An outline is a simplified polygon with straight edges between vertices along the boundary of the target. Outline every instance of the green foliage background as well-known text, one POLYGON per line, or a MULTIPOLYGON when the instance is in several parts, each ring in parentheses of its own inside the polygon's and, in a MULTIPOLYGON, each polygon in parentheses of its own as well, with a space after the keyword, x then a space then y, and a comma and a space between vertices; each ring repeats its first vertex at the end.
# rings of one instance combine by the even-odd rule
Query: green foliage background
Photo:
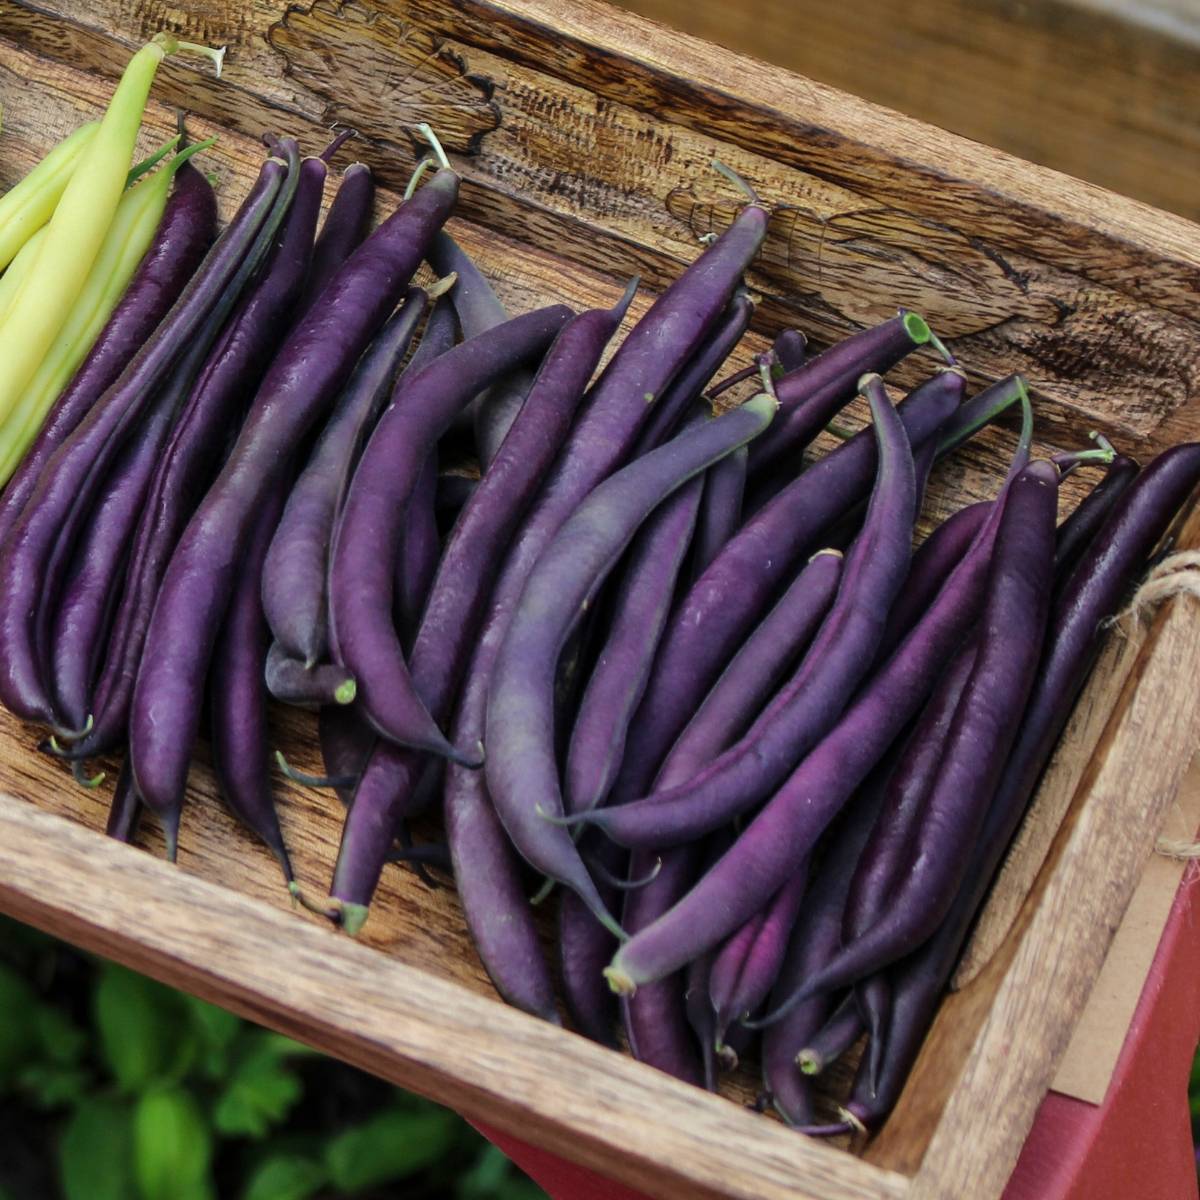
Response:
POLYGON ((544 1200, 544 1194, 456 1115, 328 1059, 292 1041, 110 963, 99 962, 49 938, 0 917, 0 1200, 324 1200, 336 1197, 472 1200, 544 1200))

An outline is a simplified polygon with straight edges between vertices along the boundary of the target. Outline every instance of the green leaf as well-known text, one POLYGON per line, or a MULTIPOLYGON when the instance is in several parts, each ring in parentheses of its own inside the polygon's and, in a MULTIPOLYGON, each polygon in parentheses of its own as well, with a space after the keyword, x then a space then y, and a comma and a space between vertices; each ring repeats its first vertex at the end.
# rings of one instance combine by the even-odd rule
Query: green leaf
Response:
POLYGON ((75 1065, 82 1058, 88 1043, 87 1034, 79 1028, 58 1008, 44 1004, 38 1008, 35 1019, 38 1038, 44 1057, 50 1061, 61 1066, 75 1065))
POLYGON ((35 1108, 49 1110, 77 1103, 85 1097, 94 1085, 90 1073, 79 1067, 58 1065, 53 1063, 33 1062, 24 1067, 17 1076, 18 1087, 35 1108))
POLYGON ((30 1058, 36 1045, 36 1017, 40 1002, 33 990, 14 970, 0 963, 0 1087, 10 1080, 18 1067, 30 1058))
POLYGON ((142 1200, 201 1200, 213 1195, 209 1172, 212 1151, 211 1136, 199 1107, 191 1093, 180 1087, 169 1087, 148 1092, 138 1101, 134 1116, 134 1161, 138 1192, 142 1200))
POLYGON ((80 1105, 66 1124, 59 1146, 59 1168, 64 1200, 127 1200, 134 1194, 131 1117, 127 1105, 107 1099, 93 1098, 80 1105))
POLYGON ((109 962, 102 967, 94 1001, 95 1016, 103 1057, 122 1091, 127 1093, 143 1090, 149 1085, 176 1075, 190 1047, 185 1009, 178 993, 109 962))
POLYGON ((183 995, 182 999, 193 1023, 205 1044, 210 1047, 228 1047, 243 1027, 243 1022, 239 1017, 229 1011, 190 995, 183 995))
POLYGON ((283 1054, 275 1043, 257 1038, 249 1054, 236 1064, 233 1074, 214 1107, 213 1120, 216 1128, 222 1135, 261 1138, 276 1124, 281 1122, 302 1095, 301 1081, 281 1060, 283 1054))
POLYGON ((307 1200, 328 1182, 328 1174, 321 1164, 303 1156, 290 1154, 278 1154, 264 1160, 252 1173, 248 1181, 242 1200, 307 1200))
POLYGON ((438 1160, 452 1145, 458 1133, 458 1117, 447 1111, 407 1112, 402 1109, 389 1109, 368 1121, 337 1136, 326 1145, 324 1160, 334 1186, 343 1191, 353 1193, 414 1175, 438 1160))

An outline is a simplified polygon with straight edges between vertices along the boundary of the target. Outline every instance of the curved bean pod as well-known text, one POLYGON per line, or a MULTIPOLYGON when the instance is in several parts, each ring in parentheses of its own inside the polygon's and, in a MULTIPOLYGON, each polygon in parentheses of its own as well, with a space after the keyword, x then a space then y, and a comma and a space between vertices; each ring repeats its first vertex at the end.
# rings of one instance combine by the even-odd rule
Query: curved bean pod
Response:
POLYGON ((819 1029, 796 1056, 796 1064, 803 1074, 810 1076, 819 1074, 854 1045, 865 1030, 864 1021, 853 995, 847 995, 819 1029))
POLYGON ((126 757, 119 772, 106 826, 106 835, 123 842, 130 843, 137 829, 142 809, 141 802, 137 795, 130 766, 126 757))
POLYGON ((907 575, 915 510, 916 488, 912 455, 903 424, 888 399, 878 375, 864 377, 878 446, 877 478, 864 525, 845 562, 836 599, 799 668, 740 739, 690 779, 673 787, 658 787, 643 799, 596 811, 587 817, 621 844, 640 847, 676 845, 719 827, 770 795, 835 722, 875 658, 889 607, 907 575))
POLYGON ((951 907, 970 861, 970 851, 980 832, 1031 689, 1045 633, 1051 590, 1058 475, 1053 463, 1039 462, 1024 470, 1009 490, 997 536, 973 665, 947 733, 944 749, 912 831, 908 862, 899 886, 890 897, 887 912, 808 980, 796 998, 857 982, 910 952, 931 936, 951 907))
POLYGON ((740 526, 748 460, 748 450, 742 449, 730 455, 706 474, 703 496, 698 514, 695 541, 690 568, 693 578, 699 577, 740 526))
POLYGON ((332 638, 338 660, 355 676, 362 711, 381 736, 402 745, 434 752, 468 765, 479 765, 473 749, 457 751, 445 738, 415 686, 393 623, 394 554, 412 491, 425 463, 453 417, 488 382, 546 347, 570 315, 562 306, 550 306, 488 331, 437 357, 415 375, 403 374, 390 404, 373 431, 353 477, 341 512, 330 561, 330 614, 332 638))
POLYGON ((325 663, 309 667, 303 662, 290 656, 278 642, 272 642, 266 654, 265 683, 268 691, 277 701, 296 706, 316 708, 326 705, 344 706, 353 703, 356 693, 356 681, 342 668, 335 664, 325 663))
POLYGON ((202 326, 215 324, 226 314, 265 253, 285 210, 276 201, 288 173, 282 161, 267 159, 256 184, 234 220, 216 242, 155 331, 55 451, 40 474, 29 501, 0 546, 0 701, 24 719, 56 725, 56 716, 42 668, 46 598, 57 595, 81 523, 108 467, 163 381, 181 358, 202 326))
POLYGON ((564 803, 567 813, 587 812, 603 802, 619 766, 628 725, 642 693, 653 657, 675 593, 677 578, 691 544, 705 483, 704 478, 691 481, 659 507, 636 536, 617 585, 607 635, 586 686, 572 727, 564 777, 564 803))
POLYGON ((161 813, 179 807, 195 730, 194 720, 155 723, 152 709, 170 695, 172 711, 197 711, 193 699, 201 691, 216 634, 235 581, 236 567, 262 500, 277 487, 295 451, 339 391, 358 357, 401 297, 433 231, 445 221, 458 193, 458 176, 444 167, 381 225, 349 258, 324 290, 323 301, 301 318, 272 362, 226 464, 183 533, 165 573, 147 633, 131 711, 131 750, 140 793, 161 813))
MULTIPOLYGON (((336 779, 353 779, 356 787, 377 740, 355 705, 328 705, 321 708, 318 718, 318 736, 323 762, 327 776, 336 779)), ((336 791, 343 804, 348 807, 353 799, 354 787, 337 787, 336 791)))
MULTIPOLYGON (((515 528, 562 445, 588 381, 608 341, 619 325, 630 293, 613 309, 587 312, 567 322, 544 359, 526 405, 503 449, 478 485, 449 538, 411 654, 413 684, 438 719, 448 713, 471 651, 493 576, 515 528)), ((352 931, 362 923, 398 822, 417 801, 417 784, 425 768, 423 757, 382 741, 370 762, 344 829, 331 892, 343 905, 342 927, 352 931)), ((464 772, 465 805, 471 812, 488 798, 476 796, 472 780, 477 772, 464 772)), ((530 921, 526 905, 509 914, 514 923, 530 921)), ((499 977, 505 966, 489 957, 489 968, 499 977)), ((490 951, 476 938, 483 956, 490 951)))
POLYGON ((749 473, 757 478, 775 469, 784 459, 798 459, 805 448, 855 395, 859 378, 866 373, 883 374, 913 350, 931 341, 931 330, 919 314, 902 310, 896 318, 857 332, 807 361, 797 370, 782 377, 775 386, 781 406, 779 425, 749 453, 749 473))
POLYGON ((401 363, 428 305, 425 291, 413 287, 363 355, 291 492, 264 565, 262 585, 264 609, 274 637, 288 655, 311 667, 328 658, 328 558, 337 511, 349 481, 355 457, 388 396, 401 363))
MULTIPOLYGON (((866 429, 810 467, 741 528, 689 590, 672 615, 662 639, 647 688, 631 727, 622 768, 612 792, 622 802, 645 795, 663 758, 709 688, 766 611, 804 557, 816 549, 824 529, 867 494, 877 466, 874 433, 866 429)), ((915 447, 934 434, 959 402, 963 380, 957 373, 943 373, 918 387, 897 407, 910 443, 915 447)))
POLYGON ((264 505, 241 566, 241 576, 233 594, 213 652, 209 689, 210 736, 214 771, 222 798, 232 813, 263 841, 279 861, 286 885, 293 884, 293 873, 271 790, 267 695, 262 669, 270 636, 262 611, 260 582, 263 562, 284 504, 282 492, 264 505))
POLYGON ((1119 454, 1110 463, 1102 479, 1059 526, 1055 557, 1055 571, 1065 580, 1107 518, 1119 498, 1140 472, 1140 466, 1135 460, 1119 454))
POLYGON ((561 648, 574 624, 635 532, 653 509, 690 477, 758 434, 770 421, 778 405, 771 396, 761 395, 723 416, 693 428, 635 462, 596 488, 567 522, 534 567, 499 655, 487 710, 487 783, 497 811, 517 849, 536 869, 575 890, 601 920, 616 931, 616 924, 602 903, 568 833, 539 814, 561 815, 562 804, 553 744, 554 674, 561 648))
POLYGON ((342 264, 367 236, 372 215, 375 188, 371 169, 360 161, 348 165, 343 172, 340 183, 316 238, 304 293, 298 311, 304 311, 319 299, 325 288, 342 264))

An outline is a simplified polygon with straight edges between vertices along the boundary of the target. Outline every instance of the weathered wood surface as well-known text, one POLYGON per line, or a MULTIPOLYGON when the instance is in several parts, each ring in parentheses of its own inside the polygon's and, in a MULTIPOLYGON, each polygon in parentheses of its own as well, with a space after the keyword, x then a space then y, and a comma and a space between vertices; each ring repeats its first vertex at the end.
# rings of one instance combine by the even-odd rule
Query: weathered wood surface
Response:
MULTIPOLYGON (((394 113, 430 94, 468 180, 456 233, 515 310, 560 298, 577 305, 611 302, 621 273, 634 269, 660 284, 695 255, 695 233, 728 219, 735 205, 727 189, 706 167, 713 152, 747 174, 773 200, 804 201, 781 211, 752 283, 764 293, 759 331, 740 352, 743 360, 783 320, 796 323, 818 340, 917 302, 953 339, 978 380, 1021 367, 1037 382, 1041 444, 1063 445, 1098 424, 1142 456, 1197 428, 1186 407, 1200 356, 1193 320, 1200 242, 1194 227, 766 68, 746 74, 735 58, 585 4, 293 8, 286 20, 277 0, 150 15, 195 38, 231 42, 228 81, 216 83, 182 63, 165 68, 158 96, 188 104, 197 136, 222 129, 211 157, 225 213, 246 192, 263 128, 295 130, 308 150, 320 147, 333 120, 359 125, 368 136, 342 153, 381 165, 393 185, 409 171, 414 153, 394 113), (331 71, 313 47, 325 43, 337 64, 331 71)), ((401 868, 388 869, 358 948, 301 913, 265 912, 288 907, 275 865, 216 804, 207 765, 194 770, 178 873, 142 858, 160 904, 148 930, 142 892, 108 896, 130 869, 94 832, 103 826, 105 793, 81 793, 36 749, 37 734, 0 717, 0 789, 90 827, 43 849, 38 864, 48 883, 1 863, 0 906, 290 1031, 342 1056, 662 1195, 902 1194, 902 1182, 829 1148, 814 1149, 761 1117, 753 1124, 770 1129, 732 1162, 713 1166, 735 1125, 705 1125, 715 1100, 688 1093, 688 1110, 676 1107, 676 1084, 543 1026, 509 1045, 510 1022, 530 1024, 495 1002, 466 936, 452 890, 429 893, 401 868), (361 1039, 339 1021, 330 1024, 324 984, 306 996, 307 974, 292 959, 292 931, 305 954, 328 955, 363 979, 358 1027, 380 995, 391 997, 361 1039), (423 1038, 417 1020, 396 1027, 396 996, 411 997, 412 1011, 461 1009, 463 1021, 484 1029, 469 1067, 423 1038), (60 899, 48 864, 79 854, 96 862, 86 902, 68 888, 60 899), (270 933, 231 947, 242 921, 221 923, 235 911, 270 933), (287 964, 249 961, 288 945, 287 964)), ((1112 791, 1086 795, 1126 742, 1100 740, 1099 766, 1076 789, 1067 831, 1060 835, 1036 890, 1042 906, 1079 901, 1064 920, 1086 945, 1044 976, 1029 964, 1062 949, 1033 902, 983 974, 949 1003, 899 1112, 870 1154, 878 1164, 936 1179, 962 1179, 966 1165, 934 1134, 943 1111, 972 1141, 979 1173, 959 1195, 997 1196, 1099 962, 1129 861, 1121 857, 1109 884, 1108 847, 1095 832, 1111 819, 1112 791), (1021 1033, 1025 1066, 990 1079, 974 1065, 997 1053, 997 1039, 1021 1033), (1005 1005, 1000 1026, 990 1017, 994 997, 1005 1005)), ((143 34, 138 5, 55 0, 66 21, 0 0, 0 185, 20 174, 46 147, 93 113, 128 46, 143 34)), ((283 825, 303 884, 323 895, 336 853, 340 814, 335 801, 298 787, 284 788, 283 825)), ((927 519, 989 492, 1002 473, 1011 432, 992 430, 936 471, 927 502, 927 519)), ((1124 683, 1119 671, 1096 680, 1091 704, 1100 728, 1107 704, 1162 704, 1161 666, 1147 651, 1124 683)), ((311 718, 282 717, 279 740, 298 766, 316 768, 311 718)), ((5 847, 26 847, 46 837, 24 810, 0 803, 5 847)), ((147 142, 166 136, 174 117, 161 102, 150 107, 147 142)), ((1155 813, 1142 809, 1124 818, 1151 839, 1155 813)), ((439 1011, 429 1027, 442 1036, 458 1013, 439 1011)), ((1182 633, 1151 634, 1178 654, 1182 633)), ((161 854, 161 840, 152 828, 140 844, 161 854)), ((1077 773, 1086 749, 1063 753, 1077 773)), ((932 360, 916 355, 904 378, 932 360)), ((744 1101, 751 1077, 730 1093, 744 1101)))
POLYGON ((395 186, 408 173, 413 155, 406 127, 420 101, 446 127, 451 148, 478 150, 465 160, 464 214, 609 274, 638 270, 651 285, 662 284, 691 254, 696 234, 730 219, 736 198, 706 165, 715 153, 746 175, 778 209, 752 282, 766 297, 759 324, 765 329, 796 320, 821 341, 906 304, 922 311, 947 335, 977 378, 1022 369, 1039 393, 1056 396, 1042 418, 1063 438, 1094 428, 1160 446, 1180 436, 1200 368, 1195 319, 1200 252, 1191 224, 865 104, 833 90, 587 2, 380 0, 315 0, 288 8, 282 0, 207 4, 185 12, 121 0, 57 0, 35 9, 10 0, 0 7, 0 34, 55 58, 112 75, 135 43, 164 23, 193 38, 230 45, 223 84, 182 62, 163 68, 160 95, 253 136, 284 124, 316 142, 319 128, 335 121, 358 127, 387 182, 395 186))
POLYGON ((810 0, 745 0, 735 5, 714 0, 618 0, 619 6, 719 44, 861 96, 952 131, 1193 219, 1200 215, 1200 13, 1192 2, 1149 4, 1136 0, 931 0, 911 5, 873 0, 838 6, 810 0))
POLYGON ((169 984, 179 986, 525 1139, 532 1139, 655 1196, 689 1200, 901 1200, 907 1181, 890 1171, 868 1167, 834 1148, 797 1136, 779 1125, 561 1030, 290 915, 226 886, 190 874, 0 793, 0 908, 29 923, 94 949, 169 984))

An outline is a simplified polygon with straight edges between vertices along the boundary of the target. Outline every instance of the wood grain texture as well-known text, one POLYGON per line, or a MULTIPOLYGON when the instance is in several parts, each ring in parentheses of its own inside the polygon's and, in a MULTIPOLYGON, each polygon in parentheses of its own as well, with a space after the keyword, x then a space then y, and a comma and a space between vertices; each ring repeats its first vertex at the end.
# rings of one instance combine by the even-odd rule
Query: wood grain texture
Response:
POLYGON ((952 131, 1193 219, 1200 217, 1200 42, 1195 4, 1157 5, 1107 0, 928 0, 916 6, 877 0, 837 7, 810 0, 745 0, 736 6, 712 0, 618 0, 620 6, 724 46, 838 87, 952 131))
MULTIPOLYGON (((285 10, 282 0, 212 1, 180 9, 125 0, 52 0, 50 12, 0 0, 0 184, 11 182, 66 131, 96 112, 134 42, 163 24, 204 42, 230 41, 228 80, 219 84, 185 63, 166 65, 147 119, 148 144, 174 127, 170 103, 189 107, 195 135, 222 131, 212 158, 226 217, 253 177, 262 129, 296 131, 307 151, 321 148, 331 122, 360 125, 365 136, 341 153, 379 164, 385 185, 402 183, 415 157, 405 122, 427 92, 465 173, 463 216, 452 229, 516 311, 559 299, 578 306, 612 303, 625 271, 661 285, 695 256, 696 234, 728 222, 736 204, 707 161, 718 153, 778 203, 769 240, 750 280, 764 299, 737 366, 785 321, 821 342, 913 302, 949 333, 976 383, 1022 367, 1036 383, 1040 447, 1063 447, 1097 424, 1139 456, 1198 429, 1192 400, 1200 363, 1194 312, 1200 274, 1200 239, 1192 225, 938 132, 811 83, 586 2, 317 0, 285 10)), ((803 1138, 500 1006, 472 952, 452 889, 429 892, 402 868, 388 868, 358 946, 289 907, 273 861, 219 807, 203 752, 190 781, 178 872, 101 839, 106 793, 82 793, 36 747, 37 733, 0 716, 0 789, 74 822, 67 830, 12 800, 0 806, 0 907, 223 1003, 659 1196, 888 1197, 905 1194, 904 1174, 960 1180, 966 1169, 934 1131, 944 1117, 969 1133, 979 1168, 959 1195, 984 1200, 1000 1195, 1016 1146, 1097 968, 1089 942, 1106 942, 1109 916, 1127 882, 1123 858, 1110 886, 1100 818, 1111 819, 1111 792, 1089 793, 1116 766, 1118 746, 1106 738, 1075 792, 1065 833, 1060 833, 1014 933, 971 986, 948 1001, 918 1075, 867 1164, 803 1138), (1028 1062, 993 1079, 972 1064, 1017 1030, 1028 1062), (1063 946, 1039 913, 1083 896, 1065 920, 1083 947, 1063 946), (1051 949, 1069 961, 1044 973, 1027 965, 1051 949), (997 997, 1008 1024, 991 1024, 997 997)), ((302 885, 316 897, 325 893, 341 827, 337 802, 313 790, 281 786, 282 820, 302 885)), ((1006 427, 987 432, 934 472, 923 524, 995 489, 1014 439, 1006 427)), ((1094 684, 1094 732, 1118 700, 1126 712, 1163 704, 1162 663, 1146 649, 1123 681, 1118 664, 1094 684)), ((278 714, 278 742, 301 769, 318 766, 311 717, 278 714)), ((1152 838, 1153 811, 1131 811, 1132 842, 1152 838)), ((933 359, 917 354, 897 376, 905 382, 928 370, 933 359)), ((744 1106, 756 1083, 744 1074, 726 1093, 744 1106)), ((1090 482, 1082 471, 1063 491, 1067 504, 1090 482)), ((138 844, 161 855, 161 838, 149 828, 138 844)), ((1177 654, 1183 634, 1150 636, 1177 654)))
POLYGON ((906 1181, 705 1093, 490 1000, 210 881, 197 877, 0 793, 0 907, 17 918, 173 984, 523 1138, 537 1142, 655 1196, 685 1200, 901 1200, 906 1181), (731 1168, 730 1147, 737 1146, 737 1170, 731 1168))
POLYGON ((53 0, 52 15, 11 2, 0 7, 0 33, 54 58, 113 75, 136 42, 165 22, 192 36, 231 44, 225 82, 218 84, 187 64, 167 63, 161 74, 161 96, 251 135, 283 122, 315 142, 331 120, 361 128, 386 183, 399 186, 413 162, 411 139, 400 120, 412 103, 390 105, 393 71, 347 70, 331 97, 327 77, 311 67, 314 41, 362 63, 362 40, 385 28, 441 39, 441 53, 492 84, 501 124, 477 137, 477 153, 464 159, 463 214, 520 239, 556 246, 572 260, 606 272, 637 272, 656 287, 692 256, 696 235, 729 222, 737 200, 707 166, 715 153, 751 179, 778 211, 751 282, 765 297, 758 324, 766 331, 799 322, 821 343, 889 313, 901 302, 924 312, 947 337, 977 381, 1019 368, 1030 380, 1057 438, 1081 437, 1091 426, 1161 446, 1179 437, 1200 373, 1195 298, 1200 288, 1200 250, 1191 224, 900 117, 824 87, 593 4, 408 0, 320 0, 287 8, 282 0, 202 5, 188 15, 122 0, 53 0))

